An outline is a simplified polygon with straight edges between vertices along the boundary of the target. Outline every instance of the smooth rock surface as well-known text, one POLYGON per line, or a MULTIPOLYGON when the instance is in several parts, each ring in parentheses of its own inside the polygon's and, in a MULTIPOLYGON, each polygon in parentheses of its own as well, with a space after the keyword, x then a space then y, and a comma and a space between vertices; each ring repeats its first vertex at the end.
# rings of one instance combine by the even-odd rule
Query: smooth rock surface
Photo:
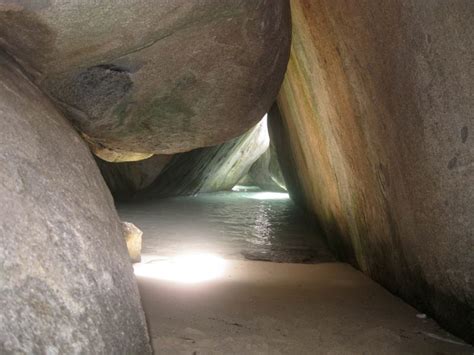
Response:
POLYGON ((474 39, 474 2, 469 0, 441 1, 389 0, 381 7, 368 0, 357 1, 292 0, 293 32, 293 47, 287 74, 278 101, 291 144, 290 148, 304 203, 317 217, 326 231, 329 242, 341 258, 349 261, 393 292, 400 295, 446 327, 470 342, 474 342, 474 138, 474 67, 473 63, 474 39))
POLYGON ((147 330, 138 292, 119 222, 111 196, 86 145, 70 125, 43 94, 23 75, 15 64, 2 55, 0 59, 0 299, 0 353, 57 354, 92 353, 122 353, 151 354, 147 330))
POLYGON ((122 228, 128 251, 130 259, 134 263, 140 262, 141 260, 142 239, 143 233, 141 230, 132 223, 128 222, 122 222, 122 228))
POLYGON ((295 162, 294 157, 294 153, 290 139, 289 129, 285 124, 277 104, 275 103, 271 108, 268 114, 268 126, 270 138, 275 148, 280 168, 285 182, 285 186, 292 200, 299 205, 305 207, 305 200, 303 188, 301 187, 298 175, 298 167, 295 162))
POLYGON ((286 192, 286 185, 282 171, 281 171, 276 148, 272 140, 270 138, 270 144, 268 148, 251 167, 248 174, 249 182, 265 191, 286 192))
POLYGON ((199 149, 189 152, 175 155, 155 181, 146 189, 137 195, 139 198, 191 195, 202 193, 229 190, 237 184, 242 177, 246 175, 253 164, 267 149, 269 145, 269 140, 266 117, 249 131, 241 136, 218 146, 199 149))
POLYGON ((130 162, 110 163, 97 158, 96 161, 105 180, 105 181, 116 200, 125 200, 131 198, 137 192, 146 188, 155 181, 166 165, 169 163, 173 156, 171 155, 154 155, 153 157, 137 162, 130 162))
POLYGON ((191 0, 160 1, 142 0, 118 1, 113 0, 93 1, 34 1, 8 0, 0 5, 0 46, 4 48, 24 66, 37 83, 54 98, 79 130, 84 133, 96 144, 112 150, 140 153, 170 154, 218 144, 240 135, 257 123, 270 107, 280 87, 288 60, 290 43, 290 16, 288 0, 223 1, 219 0, 191 0))

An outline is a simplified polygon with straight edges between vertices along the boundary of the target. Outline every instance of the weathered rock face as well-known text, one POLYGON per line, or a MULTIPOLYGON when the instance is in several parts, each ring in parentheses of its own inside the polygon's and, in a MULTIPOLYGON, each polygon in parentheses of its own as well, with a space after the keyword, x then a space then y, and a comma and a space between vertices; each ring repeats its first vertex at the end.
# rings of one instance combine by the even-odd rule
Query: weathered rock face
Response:
POLYGON ((190 195, 201 193, 229 190, 238 183, 241 178, 246 175, 254 162, 267 150, 269 143, 266 118, 247 133, 226 143, 213 147, 199 149, 189 152, 175 155, 152 185, 138 195, 143 198, 152 196, 159 197, 190 195))
POLYGON ((147 153, 169 154, 222 143, 243 133, 256 124, 269 108, 279 89, 288 60, 290 39, 290 17, 288 0, 223 1, 219 0, 132 1, 34 1, 8 0, 0 5, 0 44, 25 67, 37 83, 59 103, 77 128, 84 133, 96 146, 118 151, 118 154, 147 153))
POLYGON ((474 207, 474 119, 474 66, 472 54, 474 50, 474 2, 469 0, 443 1, 389 0, 380 8, 368 0, 354 1, 292 0, 293 30, 293 46, 288 71, 278 100, 291 147, 281 149, 290 150, 300 186, 299 194, 324 226, 333 249, 394 292, 433 315, 445 326, 470 341, 474 342, 474 207))
POLYGON ((286 190, 290 194, 291 198, 296 204, 304 206, 305 200, 297 171, 298 167, 296 165, 293 157, 295 157, 289 135, 288 127, 285 126, 278 105, 275 103, 271 108, 268 114, 268 125, 270 138, 276 152, 281 172, 283 176, 286 190))
POLYGON ((271 139, 270 144, 268 148, 251 167, 247 176, 252 184, 257 186, 266 191, 286 192, 286 185, 280 166, 275 145, 271 139))
POLYGON ((156 155, 148 159, 136 162, 116 163, 112 163, 106 162, 100 159, 95 159, 106 182, 115 199, 120 200, 125 200, 130 198, 137 192, 146 188, 155 181, 168 162, 172 159, 173 155, 156 155))
POLYGON ((87 147, 70 125, 36 87, 30 83, 11 61, 1 55, 0 60, 0 321, 0 353, 145 353, 151 353, 145 321, 119 221, 110 195, 87 147))

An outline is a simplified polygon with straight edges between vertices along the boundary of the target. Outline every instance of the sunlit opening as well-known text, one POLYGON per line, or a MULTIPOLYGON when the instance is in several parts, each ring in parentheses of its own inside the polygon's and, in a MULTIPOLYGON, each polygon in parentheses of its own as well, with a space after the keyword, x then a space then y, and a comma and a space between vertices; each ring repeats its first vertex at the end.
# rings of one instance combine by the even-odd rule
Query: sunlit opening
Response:
POLYGON ((235 185, 232 189, 232 191, 237 192, 250 192, 259 191, 260 189, 259 187, 255 186, 249 186, 239 185, 235 185))
POLYGON ((283 200, 288 199, 290 198, 288 193, 268 192, 259 192, 257 193, 253 193, 247 197, 254 199, 263 200, 283 200))
POLYGON ((220 257, 210 254, 186 254, 146 264, 141 263, 134 265, 135 275, 143 277, 165 280, 181 283, 197 283, 216 279, 223 275, 226 267, 225 260, 220 257))

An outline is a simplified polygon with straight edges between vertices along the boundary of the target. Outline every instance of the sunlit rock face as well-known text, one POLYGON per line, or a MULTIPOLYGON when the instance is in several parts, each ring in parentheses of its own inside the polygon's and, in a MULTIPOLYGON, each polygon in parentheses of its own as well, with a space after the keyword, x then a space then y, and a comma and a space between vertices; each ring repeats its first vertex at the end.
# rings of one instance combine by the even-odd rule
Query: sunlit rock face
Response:
POLYGON ((115 199, 120 200, 127 200, 134 196, 135 193, 144 189, 151 185, 156 179, 173 157, 172 155, 156 155, 150 158, 136 162, 110 163, 97 158, 96 161, 105 180, 107 185, 112 193, 115 199))
POLYGON ((34 1, 8 0, 0 5, 0 46, 6 49, 29 73, 40 86, 54 98, 77 128, 95 145, 122 154, 152 153, 169 154, 222 143, 242 134, 256 124, 271 106, 281 84, 288 59, 290 43, 290 16, 288 0, 223 1, 219 0, 129 1, 34 1))
POLYGON ((125 151, 117 149, 113 150, 103 147, 101 147, 90 141, 84 134, 83 137, 88 144, 90 148, 94 155, 104 161, 112 163, 133 162, 145 160, 153 156, 153 154, 147 153, 138 153, 125 151))
POLYGON ((283 164, 284 170, 292 165, 298 179, 297 194, 317 217, 325 229, 330 243, 339 256, 350 261, 385 286, 435 317, 452 331, 472 342, 474 334, 474 252, 474 119, 474 69, 472 55, 474 51, 474 2, 469 0, 451 1, 385 1, 383 6, 376 6, 370 1, 292 0, 293 42, 288 72, 278 99, 290 146, 284 147, 292 162, 283 164))
POLYGON ((237 184, 242 177, 246 175, 252 165, 269 147, 269 140, 266 117, 261 122, 245 134, 226 143, 213 147, 199 149, 189 152, 175 155, 155 181, 137 196, 141 198, 176 196, 218 191, 229 190, 237 184))
POLYGON ((247 184, 251 184, 260 187, 263 191, 285 192, 287 191, 285 181, 278 160, 276 148, 272 140, 270 140, 270 144, 268 148, 251 167, 246 177, 247 179, 247 184))
POLYGON ((275 148, 279 164, 285 183, 285 187, 291 198, 296 204, 304 206, 305 202, 304 192, 300 184, 300 180, 298 175, 297 166, 294 160, 294 154, 288 128, 281 116, 281 114, 277 104, 275 103, 271 108, 268 114, 268 126, 269 132, 274 149, 275 148))
POLYGON ((0 56, 0 317, 0 354, 20 353, 37 354, 112 353, 149 354, 150 350, 144 316, 118 218, 110 195, 87 147, 70 125, 39 90, 29 81, 11 61, 0 56))

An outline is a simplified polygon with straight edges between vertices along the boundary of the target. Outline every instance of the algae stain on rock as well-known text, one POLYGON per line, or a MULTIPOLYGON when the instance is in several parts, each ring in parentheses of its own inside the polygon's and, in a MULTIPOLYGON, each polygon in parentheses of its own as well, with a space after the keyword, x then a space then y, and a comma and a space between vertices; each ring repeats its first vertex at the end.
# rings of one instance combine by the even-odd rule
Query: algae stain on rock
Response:
POLYGON ((131 89, 133 84, 129 74, 126 70, 114 65, 110 64, 108 65, 100 65, 81 70, 61 80, 56 80, 48 81, 47 85, 50 93, 66 105, 74 107, 87 114, 89 120, 97 120, 124 98, 131 89))
POLYGON ((143 122, 154 127, 157 126, 166 125, 176 120, 185 120, 193 117, 195 113, 192 108, 187 105, 183 100, 178 97, 170 95, 166 95, 153 100, 151 103, 145 110, 143 114, 143 122))

